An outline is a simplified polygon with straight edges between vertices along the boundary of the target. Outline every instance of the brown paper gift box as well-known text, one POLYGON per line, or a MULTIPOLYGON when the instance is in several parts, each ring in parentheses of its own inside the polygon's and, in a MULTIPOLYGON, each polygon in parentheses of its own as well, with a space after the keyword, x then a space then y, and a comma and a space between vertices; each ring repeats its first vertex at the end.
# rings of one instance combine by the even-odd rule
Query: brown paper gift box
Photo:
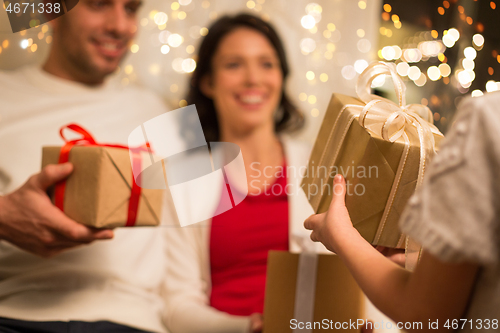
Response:
MULTIPOLYGON (((100 228, 109 228, 125 226, 127 219, 129 199, 131 194, 132 174, 128 149, 93 146, 74 146, 69 153, 69 161, 74 165, 74 171, 67 179, 64 200, 64 213, 74 220, 85 225, 100 228)), ((164 190, 148 189, 142 188, 135 226, 156 226, 160 224, 162 201, 164 190)), ((48 164, 57 164, 61 147, 43 147, 42 158, 42 168, 48 164)))
MULTIPOLYGON (((364 319, 364 295, 347 268, 337 255, 323 254, 318 254, 318 259, 316 277, 316 288, 314 298, 314 309, 313 322, 321 322, 325 319, 334 323, 355 322, 359 319, 364 319)), ((296 288, 300 254, 291 253, 283 251, 270 251, 268 259, 264 313, 264 333, 292 333, 291 322, 294 317, 294 311, 296 295, 296 288)), ((361 332, 356 329, 342 329, 343 332, 361 332)), ((326 329, 314 329, 313 332, 322 332, 326 329)))
MULTIPOLYGON (((405 144, 402 139, 392 143, 374 135, 361 126, 357 120, 349 122, 353 111, 348 106, 340 116, 335 131, 331 132, 342 109, 347 105, 365 105, 362 101, 346 95, 334 94, 330 102, 310 157, 308 169, 303 180, 303 188, 315 212, 320 213, 325 212, 329 206, 332 198, 333 178, 337 172, 343 174, 348 185, 346 203, 353 225, 367 241, 375 245, 381 245, 391 247, 404 247, 404 238, 399 231, 398 226, 399 218, 410 196, 414 193, 418 177, 420 156, 420 146, 418 141, 411 142, 401 178, 396 193, 385 222, 380 225, 402 155, 405 149, 405 144), (332 151, 342 143, 342 145, 335 161, 332 151), (343 143, 341 137, 347 131, 343 143)), ((437 143, 442 137, 434 135, 437 143)))

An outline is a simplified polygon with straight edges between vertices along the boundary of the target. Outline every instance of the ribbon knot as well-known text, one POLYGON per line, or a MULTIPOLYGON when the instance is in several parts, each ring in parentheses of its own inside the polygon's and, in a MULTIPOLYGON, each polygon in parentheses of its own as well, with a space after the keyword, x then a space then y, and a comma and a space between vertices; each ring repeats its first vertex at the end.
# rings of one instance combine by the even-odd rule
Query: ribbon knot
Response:
POLYGON ((421 185, 423 177, 426 160, 435 155, 435 136, 443 136, 433 124, 433 118, 432 113, 428 107, 420 104, 412 104, 406 105, 405 84, 397 73, 394 63, 377 62, 369 65, 360 76, 356 85, 356 92, 360 100, 367 104, 363 107, 356 105, 349 105, 345 107, 361 108, 361 111, 357 117, 359 124, 369 131, 381 137, 385 140, 390 142, 394 142, 402 138, 407 145, 416 140, 419 144, 420 148, 420 162, 417 186, 421 185), (398 103, 382 97, 371 94, 371 85, 374 80, 381 75, 389 75, 392 79, 398 103))
MULTIPOLYGON (((139 147, 129 147, 125 145, 117 144, 104 144, 98 143, 88 131, 82 127, 76 124, 69 124, 60 128, 60 135, 66 144, 61 147, 58 163, 63 163, 68 162, 71 149, 76 145, 81 146, 93 146, 128 149, 132 152, 132 170, 141 170, 141 159, 140 152, 151 152, 149 145, 149 143, 139 147), (83 137, 77 139, 69 140, 65 137, 64 132, 67 128, 68 129, 81 135, 83 137)), ((127 219, 125 226, 135 226, 141 193, 141 189, 138 185, 132 173, 132 179, 131 194, 129 200, 127 219)), ((64 180, 55 185, 55 206, 64 212, 64 197, 66 185, 66 180, 64 180)))

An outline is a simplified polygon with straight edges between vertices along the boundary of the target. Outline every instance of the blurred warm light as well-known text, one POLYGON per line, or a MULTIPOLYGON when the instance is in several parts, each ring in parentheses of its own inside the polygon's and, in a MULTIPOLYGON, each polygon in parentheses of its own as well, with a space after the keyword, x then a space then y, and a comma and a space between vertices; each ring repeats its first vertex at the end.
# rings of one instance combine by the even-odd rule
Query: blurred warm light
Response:
POLYGON ((331 23, 328 23, 327 28, 329 31, 333 31, 332 32, 336 30, 336 28, 335 24, 331 23))
POLYGON ((492 80, 491 80, 486 83, 486 91, 488 92, 492 92, 500 90, 500 83, 492 80))
POLYGON ((319 114, 319 110, 317 108, 313 108, 311 111, 312 118, 313 117, 317 117, 319 114))
POLYGON ((420 78, 418 78, 413 82, 419 87, 421 87, 425 85, 427 81, 427 79, 425 75, 426 74, 421 73, 419 77, 420 78))
POLYGON ((249 9, 251 9, 255 8, 256 5, 255 2, 250 0, 250 1, 247 2, 246 5, 249 9))
POLYGON ((180 8, 180 4, 177 2, 173 2, 171 5, 171 9, 174 10, 174 11, 179 9, 180 8))
POLYGON ((482 47, 484 44, 484 37, 480 34, 475 34, 473 37, 473 43, 478 47, 482 47))
POLYGON ((450 6, 450 3, 449 2, 445 0, 444 2, 443 0, 443 5, 447 10, 450 6))
POLYGON ((316 96, 312 95, 311 94, 308 98, 308 102, 311 104, 315 104, 317 100, 316 96))
POLYGON ((441 78, 441 74, 440 71, 437 66, 430 66, 427 70, 427 74, 430 80, 435 81, 439 80, 441 78))
POLYGON ((328 75, 326 73, 322 73, 319 78, 320 78, 320 81, 323 82, 327 82, 328 80, 328 75))
POLYGON ((365 39, 362 39, 358 41, 357 46, 358 50, 363 53, 365 53, 369 52, 371 48, 371 44, 369 40, 365 39))
POLYGON ((406 61, 406 62, 413 63, 419 62, 422 58, 422 54, 418 48, 412 48, 410 49, 405 49, 403 53, 403 56, 406 61))
POLYGON ((139 50, 139 46, 137 44, 133 44, 130 49, 132 53, 137 53, 139 50))
POLYGON ((374 88, 380 87, 384 85, 385 81, 385 75, 378 75, 372 82, 371 87, 374 88))
POLYGON ((382 50, 382 55, 384 59, 389 60, 393 60, 395 57, 396 53, 394 49, 390 46, 385 46, 382 50))
POLYGON ((471 96, 474 97, 478 97, 483 96, 483 92, 480 90, 475 89, 477 90, 472 91, 471 96))
POLYGON ((156 76, 160 74, 161 69, 160 65, 154 63, 149 66, 149 73, 156 76))
POLYGON ((431 32, 431 36, 435 39, 438 38, 438 32, 436 30, 432 30, 431 32))
POLYGON ((400 62, 396 67, 396 69, 399 75, 403 76, 407 76, 410 66, 405 62, 400 62))
POLYGON ((182 36, 178 34, 170 34, 172 35, 168 36, 168 40, 167 40, 169 45, 174 48, 180 46, 183 42, 184 40, 182 36))
POLYGON ((447 34, 443 36, 442 39, 444 45, 449 48, 453 47, 455 43, 454 39, 448 34, 447 34))
POLYGON ((445 47, 441 41, 424 41, 426 42, 421 42, 418 44, 418 48, 422 53, 425 56, 430 56, 435 57, 444 52, 446 48, 445 47))
POLYGON ((477 51, 472 47, 466 47, 464 50, 464 54, 467 59, 473 60, 475 59, 477 55, 477 51))
POLYGON ((300 48, 305 54, 313 52, 316 48, 316 43, 313 39, 309 38, 305 38, 300 41, 300 48))
POLYGON ((168 54, 170 50, 170 47, 167 45, 162 45, 160 49, 161 53, 164 54, 168 54))
POLYGON ((184 59, 182 63, 182 68, 185 72, 189 73, 194 71, 196 67, 196 62, 195 60, 191 58, 186 58, 188 59, 184 59))
POLYGON ((341 73, 344 78, 348 80, 352 80, 356 75, 356 73, 355 68, 351 65, 347 65, 342 68, 341 73))
POLYGON ((30 45, 28 45, 29 43, 27 39, 23 39, 20 43, 21 48, 25 49, 30 45))
POLYGON ((304 93, 300 93, 299 96, 299 100, 302 101, 306 101, 307 99, 307 94, 304 93))
POLYGON ((395 14, 394 13, 391 17, 392 21, 395 22, 400 21, 399 16, 395 14))
POLYGON ((358 4, 359 8, 362 9, 366 9, 367 5, 368 4, 364 1, 359 1, 358 4))
POLYGON ((455 43, 460 38, 460 34, 458 30, 456 28, 452 28, 448 30, 447 35, 449 35, 455 43))
POLYGON ((133 66, 131 65, 126 65, 124 69, 124 72, 129 75, 130 74, 133 72, 133 66))
POLYGON ((165 24, 168 20, 168 17, 166 13, 162 12, 157 12, 154 16, 154 21, 157 25, 161 25, 165 24))
POLYGON ((469 70, 472 71, 474 69, 475 65, 474 61, 466 58, 462 60, 462 66, 465 70, 469 70))
POLYGON ((175 58, 172 62, 172 67, 174 70, 175 71, 181 73, 183 72, 182 64, 184 60, 185 59, 178 57, 180 58, 175 58))
POLYGON ((451 73, 451 68, 448 64, 444 63, 439 65, 438 68, 440 72, 441 76, 446 77, 448 77, 451 73))
POLYGON ((442 7, 438 7, 438 12, 440 15, 444 15, 445 13, 445 9, 442 7))
POLYGON ((306 77, 308 80, 312 80, 316 77, 315 76, 314 72, 310 71, 307 71, 306 73, 306 77))
POLYGON ((392 8, 391 5, 387 4, 383 4, 385 5, 383 7, 384 11, 388 12, 391 12, 392 8))
POLYGON ((368 62, 366 60, 362 59, 359 59, 355 61, 354 65, 355 71, 359 74, 363 72, 368 65, 368 62))
POLYGON ((490 4, 490 6, 493 10, 496 9, 496 3, 493 1, 491 1, 490 4))
POLYGON ((357 36, 361 38, 365 36, 365 31, 362 29, 358 29, 357 32, 357 36))
POLYGON ((419 68, 415 66, 411 66, 409 69, 408 74, 408 76, 410 79, 415 81, 416 80, 420 77, 421 73, 420 69, 419 68))
POLYGON ((316 22, 313 16, 309 15, 306 15, 302 17, 301 22, 302 27, 306 29, 310 29, 314 27, 316 23, 316 22))

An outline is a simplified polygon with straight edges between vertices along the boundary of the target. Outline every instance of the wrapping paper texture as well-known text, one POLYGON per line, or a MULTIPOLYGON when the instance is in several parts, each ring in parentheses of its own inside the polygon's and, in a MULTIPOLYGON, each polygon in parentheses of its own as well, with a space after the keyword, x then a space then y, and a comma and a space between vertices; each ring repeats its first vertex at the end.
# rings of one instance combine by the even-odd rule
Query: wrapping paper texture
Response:
MULTIPOLYGON (((316 322, 321 322, 325 319, 335 322, 354 322, 358 319, 364 319, 364 296, 360 289, 346 267, 338 256, 326 254, 318 254, 316 278, 316 286, 314 294, 314 312, 312 320, 316 322)), ((292 333, 291 322, 294 316, 295 303, 297 299, 296 289, 300 254, 296 254, 283 251, 269 251, 264 312, 264 333, 292 333)), ((360 332, 355 329, 345 329, 341 331, 348 333, 360 332)), ((313 329, 312 332, 322 332, 326 329, 313 329)))
MULTIPOLYGON (((98 228, 109 228, 125 226, 127 219, 129 200, 131 192, 132 174, 128 149, 92 146, 75 146, 70 150, 69 161, 74 165, 74 170, 67 180, 64 201, 64 213, 69 217, 82 224, 98 228)), ((142 188, 135 226, 156 226, 160 224, 163 190, 142 188)), ((57 164, 61 147, 43 147, 42 158, 42 168, 48 164, 57 164)), ((143 158, 149 158, 145 153, 143 158)))
POLYGON ((375 245, 404 248, 404 238, 399 231, 398 226, 399 218, 410 196, 414 193, 418 177, 420 157, 420 145, 418 139, 412 138, 407 150, 403 137, 392 143, 361 126, 355 116, 360 112, 345 106, 354 105, 365 106, 363 102, 355 98, 339 94, 333 94, 313 149, 306 174, 303 181, 303 188, 315 212, 320 213, 325 212, 330 204, 333 192, 333 177, 340 172, 345 178, 348 186, 347 190, 346 203, 353 225, 367 241, 375 245), (389 203, 389 211, 384 222, 381 222, 400 163, 404 163, 401 177, 397 183, 397 191, 392 203, 389 203), (333 153, 340 146, 337 156, 333 153))

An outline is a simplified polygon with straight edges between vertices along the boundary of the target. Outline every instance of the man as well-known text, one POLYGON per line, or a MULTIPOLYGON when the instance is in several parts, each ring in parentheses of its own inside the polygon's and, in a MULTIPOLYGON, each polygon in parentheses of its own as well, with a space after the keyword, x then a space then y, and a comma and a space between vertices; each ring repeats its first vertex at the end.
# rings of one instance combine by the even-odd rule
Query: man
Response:
POLYGON ((159 295, 162 285, 165 261, 161 228, 124 228, 113 230, 96 230, 77 223, 53 206, 45 192, 48 187, 71 174, 72 164, 49 165, 40 172, 41 146, 63 144, 58 132, 61 126, 72 122, 80 124, 91 131, 98 141, 126 144, 128 135, 136 126, 166 111, 158 98, 146 91, 136 88, 124 88, 105 82, 105 78, 116 70, 137 30, 137 11, 141 4, 138 0, 80 0, 79 4, 67 14, 51 22, 53 29, 52 48, 43 68, 27 67, 11 73, 0 73, 0 193, 0 267, 0 332, 167 332, 161 320, 162 300, 159 295))

